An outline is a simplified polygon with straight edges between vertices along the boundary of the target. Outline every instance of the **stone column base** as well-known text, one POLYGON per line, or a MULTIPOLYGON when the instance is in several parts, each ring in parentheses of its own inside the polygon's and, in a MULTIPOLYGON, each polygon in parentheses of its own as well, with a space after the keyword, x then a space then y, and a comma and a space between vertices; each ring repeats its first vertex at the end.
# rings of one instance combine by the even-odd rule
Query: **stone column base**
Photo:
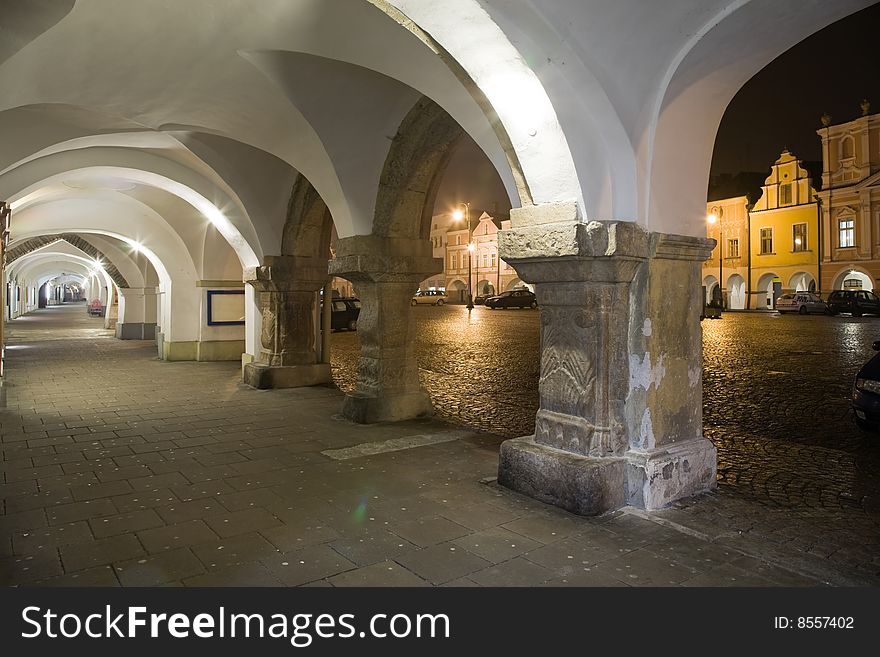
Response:
POLYGON ((258 389, 271 389, 305 387, 323 384, 332 382, 331 369, 330 365, 321 363, 306 365, 282 366, 272 366, 258 362, 252 362, 244 365, 243 372, 243 383, 258 389))
POLYGON ((117 323, 116 328, 116 338, 124 340, 152 340, 156 339, 156 334, 157 328, 155 323, 148 323, 140 322, 138 323, 117 323))
POLYGON ((580 515, 593 516, 625 506, 625 494, 626 460, 620 457, 601 458, 585 456, 536 443, 532 435, 502 442, 499 459, 498 484, 580 515))
POLYGON ((380 422, 393 422, 432 414, 432 407, 429 395, 423 389, 414 392, 396 393, 385 391, 379 396, 371 395, 357 391, 347 394, 343 404, 342 413, 343 417, 357 423, 364 424, 380 422))
POLYGON ((661 508, 676 500, 716 488, 717 450, 711 442, 702 438, 673 443, 656 449, 645 451, 630 450, 626 454, 626 500, 628 504, 648 510, 661 508))

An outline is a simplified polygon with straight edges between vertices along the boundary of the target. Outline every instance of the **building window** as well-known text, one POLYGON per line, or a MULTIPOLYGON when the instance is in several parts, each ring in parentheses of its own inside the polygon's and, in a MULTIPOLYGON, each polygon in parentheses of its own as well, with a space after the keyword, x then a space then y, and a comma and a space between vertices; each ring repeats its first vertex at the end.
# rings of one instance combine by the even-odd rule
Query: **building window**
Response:
POLYGON ((462 236, 458 235, 456 237, 456 245, 461 245, 461 237, 462 236))
POLYGON ((496 255, 497 254, 493 253, 491 255, 491 267, 494 268, 496 267, 496 255))
POLYGON ((739 249, 739 243, 738 239, 729 239, 728 242, 728 258, 740 258, 739 249))
POLYGON ((784 184, 780 186, 780 204, 792 204, 792 193, 791 184, 784 184))
POLYGON ((853 247, 855 246, 854 233, 854 218, 847 218, 839 220, 839 244, 840 248, 853 247))
POLYGON ((803 223, 793 225, 793 252, 806 251, 807 249, 807 224, 803 223))
POLYGON ((483 268, 489 267, 488 266, 488 255, 484 253, 482 257, 482 264, 483 268))
POLYGON ((453 269, 457 269, 457 256, 455 255, 451 255, 450 258, 450 268, 453 269))
POLYGON ((773 251, 773 228, 760 228, 760 254, 771 254, 773 251))

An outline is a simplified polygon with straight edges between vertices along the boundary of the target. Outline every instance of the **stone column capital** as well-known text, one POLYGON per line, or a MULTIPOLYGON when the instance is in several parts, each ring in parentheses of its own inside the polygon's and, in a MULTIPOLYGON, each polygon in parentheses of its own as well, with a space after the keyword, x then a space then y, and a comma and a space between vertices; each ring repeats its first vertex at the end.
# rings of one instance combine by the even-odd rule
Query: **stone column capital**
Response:
POLYGON ((717 240, 713 238, 696 237, 654 232, 650 234, 649 247, 650 257, 660 259, 685 260, 702 262, 708 259, 717 244, 717 240))
POLYGON ((516 268, 522 279, 530 283, 573 282, 594 282, 611 283, 631 281, 640 263, 644 262, 649 256, 648 234, 634 222, 620 221, 593 221, 586 223, 571 223, 559 222, 513 228, 499 232, 499 242, 501 257, 516 268))
POLYGON ((330 261, 329 270, 331 275, 343 277, 354 282, 362 281, 377 282, 419 282, 430 276, 443 271, 444 264, 443 259, 433 257, 433 250, 430 241, 426 239, 396 238, 366 235, 345 238, 338 240, 336 246, 336 258, 330 261))
POLYGON ((284 256, 265 256, 262 266, 245 268, 243 275, 243 282, 252 285, 262 292, 282 292, 315 291, 321 289, 328 279, 327 259, 320 257, 284 256))

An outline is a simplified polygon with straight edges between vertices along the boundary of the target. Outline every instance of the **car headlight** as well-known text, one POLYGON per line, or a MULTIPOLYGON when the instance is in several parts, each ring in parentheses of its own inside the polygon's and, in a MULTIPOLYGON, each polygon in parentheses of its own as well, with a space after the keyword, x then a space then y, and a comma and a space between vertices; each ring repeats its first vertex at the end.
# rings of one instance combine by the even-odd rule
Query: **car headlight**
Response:
POLYGON ((880 381, 860 378, 856 380, 856 389, 862 390, 874 393, 880 395, 880 381))

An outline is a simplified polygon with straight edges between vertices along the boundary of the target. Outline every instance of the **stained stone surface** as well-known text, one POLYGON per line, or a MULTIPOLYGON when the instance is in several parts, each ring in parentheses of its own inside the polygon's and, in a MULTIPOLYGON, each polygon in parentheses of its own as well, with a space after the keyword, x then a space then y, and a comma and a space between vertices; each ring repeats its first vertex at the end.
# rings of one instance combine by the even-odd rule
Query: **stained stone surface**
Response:
POLYGON ((513 228, 501 232, 499 246, 502 257, 514 267, 523 280, 534 285, 541 314, 541 371, 538 383, 539 405, 533 438, 506 443, 499 465, 499 481, 504 485, 578 513, 599 514, 628 504, 650 510, 715 486, 714 447, 702 438, 698 293, 701 262, 708 257, 711 243, 704 239, 647 233, 632 222, 594 221, 572 224, 559 221, 560 207, 547 206, 548 224, 535 224, 541 205, 527 211, 524 221, 513 221, 513 228), (662 451, 661 464, 656 464, 657 447, 677 443, 676 449, 662 451), (625 469, 617 459, 623 456, 628 460, 625 469))
POLYGON ((261 345, 258 360, 244 366, 244 379, 247 384, 259 389, 303 387, 330 382, 330 373, 327 365, 318 363, 317 338, 314 318, 317 305, 317 292, 327 283, 326 258, 293 256, 269 256, 262 266, 247 270, 244 275, 245 282, 256 287, 262 316, 261 345))
POLYGON ((355 390, 346 396, 342 412, 345 417, 359 423, 402 420, 431 414, 430 398, 420 384, 415 349, 415 337, 411 300, 422 280, 443 269, 443 260, 432 258, 432 249, 429 240, 382 237, 367 235, 340 239, 337 243, 337 257, 329 263, 331 273, 351 281, 362 304, 357 324, 361 347, 355 390))

